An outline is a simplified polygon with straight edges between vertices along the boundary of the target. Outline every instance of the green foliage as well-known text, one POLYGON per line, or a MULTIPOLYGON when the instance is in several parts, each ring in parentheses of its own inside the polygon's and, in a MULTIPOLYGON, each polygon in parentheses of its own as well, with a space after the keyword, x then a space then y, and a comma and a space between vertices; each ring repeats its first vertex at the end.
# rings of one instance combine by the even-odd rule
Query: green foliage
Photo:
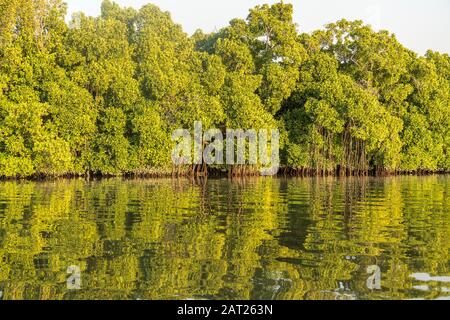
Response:
POLYGON ((312 168, 316 170, 331 170, 339 168, 352 173, 365 173, 369 170, 409 171, 424 170, 448 170, 448 149, 444 148, 449 126, 448 118, 449 98, 448 81, 436 70, 437 64, 430 60, 437 60, 446 71, 446 59, 430 52, 427 58, 419 57, 399 44, 394 36, 385 31, 375 32, 359 21, 351 22, 342 20, 310 35, 301 35, 299 39, 308 52, 308 58, 300 65, 300 77, 296 89, 285 104, 283 117, 289 134, 289 140, 285 151, 289 166, 312 168), (304 129, 295 128, 300 124, 304 129))
POLYGON ((320 171, 366 173, 370 170, 450 170, 450 57, 430 50, 423 58, 404 48, 388 31, 376 32, 359 21, 339 21, 311 34, 299 34, 292 18, 293 8, 290 4, 261 5, 251 9, 246 19, 233 19, 227 27, 210 35, 199 30, 190 38, 171 19, 170 14, 150 4, 139 9, 123 8, 108 0, 103 1, 100 16, 95 18, 76 13, 69 24, 65 23, 66 5, 60 0, 0 0, 0 177, 26 177, 36 175, 54 175, 95 173, 116 175, 171 167, 171 131, 180 128, 192 128, 194 121, 202 121, 204 128, 279 128, 282 133, 282 156, 284 166, 320 171))

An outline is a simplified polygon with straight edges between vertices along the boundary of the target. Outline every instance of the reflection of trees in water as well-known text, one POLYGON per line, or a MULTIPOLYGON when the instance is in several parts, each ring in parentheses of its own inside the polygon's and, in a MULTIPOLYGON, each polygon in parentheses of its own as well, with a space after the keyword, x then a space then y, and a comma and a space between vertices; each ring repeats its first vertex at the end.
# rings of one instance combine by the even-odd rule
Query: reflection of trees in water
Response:
POLYGON ((118 299, 133 298, 148 299, 200 297, 279 299, 333 299, 345 297, 374 298, 392 297, 409 298, 414 296, 437 297, 440 291, 421 292, 414 291, 415 280, 409 276, 416 272, 427 272, 433 275, 448 275, 450 220, 450 181, 445 177, 399 178, 381 179, 337 179, 333 178, 285 179, 195 180, 120 181, 108 180, 89 182, 78 180, 42 183, 22 182, 5 182, 0 185, 0 287, 6 299, 88 299, 105 298, 118 299), (66 268, 71 265, 80 265, 82 272, 82 290, 68 292, 66 288, 66 268), (382 291, 370 290, 366 287, 367 269, 371 265, 380 266, 382 273, 382 291))

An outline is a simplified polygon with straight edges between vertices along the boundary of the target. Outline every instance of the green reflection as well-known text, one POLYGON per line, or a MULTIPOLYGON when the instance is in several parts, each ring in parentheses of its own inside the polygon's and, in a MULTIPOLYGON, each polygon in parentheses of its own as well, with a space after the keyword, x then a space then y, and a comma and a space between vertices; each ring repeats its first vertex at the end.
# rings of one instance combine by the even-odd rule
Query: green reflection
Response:
POLYGON ((443 176, 408 177, 353 179, 318 178, 306 179, 276 179, 266 178, 234 181, 142 180, 125 181, 118 179, 89 182, 82 180, 64 180, 44 183, 24 182, 0 182, 0 287, 4 299, 185 299, 190 298, 225 299, 385 299, 436 298, 450 296, 446 283, 437 281, 422 282, 410 276, 415 273, 427 273, 433 276, 450 276, 450 178, 443 176), (67 290, 67 268, 73 265, 81 267, 82 290, 67 290), (381 268, 381 291, 367 288, 367 268, 373 264, 381 268))

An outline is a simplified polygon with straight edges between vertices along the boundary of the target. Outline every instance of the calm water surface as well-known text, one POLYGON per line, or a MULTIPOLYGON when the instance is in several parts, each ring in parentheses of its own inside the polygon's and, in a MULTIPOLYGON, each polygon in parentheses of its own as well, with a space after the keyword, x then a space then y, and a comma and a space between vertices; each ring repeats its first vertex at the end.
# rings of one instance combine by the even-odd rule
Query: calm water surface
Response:
POLYGON ((450 296, 450 177, 433 176, 429 177, 401 177, 381 179, 276 179, 266 178, 237 181, 213 180, 202 182, 163 180, 146 180, 124 181, 120 179, 87 182, 83 180, 66 180, 42 183, 26 182, 0 182, 0 299, 289 299, 445 299, 450 296))

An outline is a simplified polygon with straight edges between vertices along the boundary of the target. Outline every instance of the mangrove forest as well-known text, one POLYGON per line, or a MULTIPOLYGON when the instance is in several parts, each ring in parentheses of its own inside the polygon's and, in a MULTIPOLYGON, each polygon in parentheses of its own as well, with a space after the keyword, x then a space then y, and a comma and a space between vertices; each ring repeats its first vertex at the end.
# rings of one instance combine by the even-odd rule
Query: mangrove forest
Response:
MULTIPOLYGON (((100 16, 91 17, 79 12, 67 20, 67 5, 59 0, 0 0, 0 178, 22 178, 46 176, 122 175, 133 174, 170 174, 174 170, 171 157, 173 130, 192 127, 195 121, 201 121, 206 128, 278 129, 280 133, 280 160, 285 172, 293 174, 333 174, 358 175, 396 173, 448 172, 450 168, 450 58, 448 54, 430 51, 423 56, 404 47, 390 31, 376 31, 361 21, 340 20, 312 33, 303 33, 293 20, 293 6, 282 2, 272 5, 260 5, 250 10, 246 19, 235 19, 218 31, 208 34, 200 30, 189 36, 173 21, 168 13, 149 3, 140 9, 124 8, 108 0, 103 1, 100 16)), ((217 168, 226 172, 229 167, 217 168)))

